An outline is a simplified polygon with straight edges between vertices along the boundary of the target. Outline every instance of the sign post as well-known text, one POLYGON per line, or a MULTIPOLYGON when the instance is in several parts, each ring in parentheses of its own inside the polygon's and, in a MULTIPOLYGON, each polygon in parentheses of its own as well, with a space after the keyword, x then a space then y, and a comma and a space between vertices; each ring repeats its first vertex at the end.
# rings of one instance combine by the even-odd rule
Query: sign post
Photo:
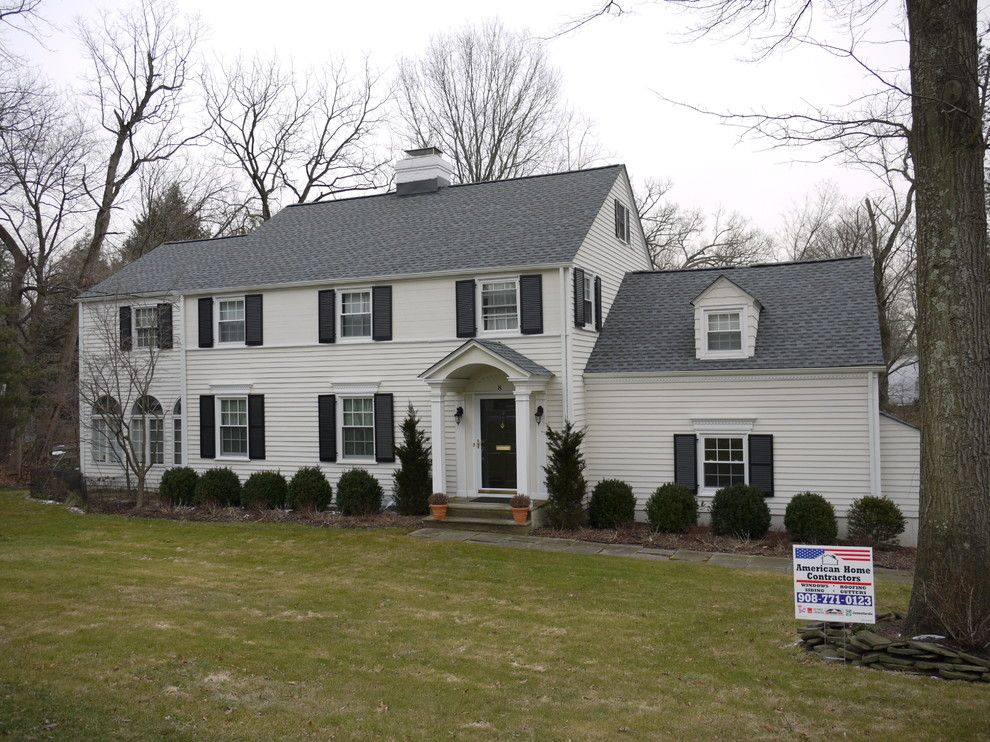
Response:
POLYGON ((795 618, 801 620, 830 622, 875 624, 875 606, 873 552, 871 547, 822 546, 814 545, 793 545, 794 596, 795 618))

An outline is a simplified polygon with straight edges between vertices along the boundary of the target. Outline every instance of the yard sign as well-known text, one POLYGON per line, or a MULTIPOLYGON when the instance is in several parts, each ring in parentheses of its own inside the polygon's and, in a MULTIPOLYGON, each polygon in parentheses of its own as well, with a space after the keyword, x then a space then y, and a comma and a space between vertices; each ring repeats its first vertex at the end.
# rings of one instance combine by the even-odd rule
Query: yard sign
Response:
POLYGON ((850 623, 875 623, 874 575, 872 547, 793 545, 793 555, 795 618, 802 620, 850 623))

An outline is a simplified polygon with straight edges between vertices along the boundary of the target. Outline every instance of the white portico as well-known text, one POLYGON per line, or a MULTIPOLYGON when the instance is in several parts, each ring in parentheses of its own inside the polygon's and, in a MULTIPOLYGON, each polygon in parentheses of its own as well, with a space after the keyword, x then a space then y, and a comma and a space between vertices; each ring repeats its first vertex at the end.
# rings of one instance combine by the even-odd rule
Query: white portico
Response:
POLYGON ((433 489, 455 497, 470 498, 481 496, 506 499, 516 493, 542 499, 542 470, 545 454, 543 411, 551 372, 520 353, 497 341, 471 339, 420 375, 431 388, 431 430, 433 466, 433 489), (448 474, 455 472, 456 492, 448 492, 448 474))

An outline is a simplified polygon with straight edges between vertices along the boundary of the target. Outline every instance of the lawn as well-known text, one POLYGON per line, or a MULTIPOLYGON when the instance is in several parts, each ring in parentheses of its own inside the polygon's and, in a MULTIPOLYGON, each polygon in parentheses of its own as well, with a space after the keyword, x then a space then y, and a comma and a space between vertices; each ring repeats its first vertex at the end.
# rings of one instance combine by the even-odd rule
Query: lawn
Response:
MULTIPOLYGON (((0 497, 0 736, 47 738, 438 738, 834 738, 963 738, 988 734, 990 688, 825 664, 795 649, 788 576, 689 564, 525 551, 411 539, 397 531, 355 531, 282 524, 191 523, 76 514, 61 507, 26 501, 21 493, 1 492, 0 497)), ((904 608, 908 595, 906 585, 880 585, 881 608, 904 608)))

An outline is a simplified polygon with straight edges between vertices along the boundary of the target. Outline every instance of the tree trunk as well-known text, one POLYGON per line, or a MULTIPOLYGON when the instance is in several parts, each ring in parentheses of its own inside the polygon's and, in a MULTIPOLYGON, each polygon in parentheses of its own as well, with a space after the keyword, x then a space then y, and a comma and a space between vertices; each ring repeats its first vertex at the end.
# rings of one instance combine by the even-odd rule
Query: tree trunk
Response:
POLYGON ((945 634, 978 646, 990 640, 990 256, 987 245, 983 171, 984 154, 978 91, 977 0, 908 0, 913 123, 910 146, 916 173, 918 257, 918 322, 922 439, 920 525, 918 559, 907 623, 910 631, 945 634))

